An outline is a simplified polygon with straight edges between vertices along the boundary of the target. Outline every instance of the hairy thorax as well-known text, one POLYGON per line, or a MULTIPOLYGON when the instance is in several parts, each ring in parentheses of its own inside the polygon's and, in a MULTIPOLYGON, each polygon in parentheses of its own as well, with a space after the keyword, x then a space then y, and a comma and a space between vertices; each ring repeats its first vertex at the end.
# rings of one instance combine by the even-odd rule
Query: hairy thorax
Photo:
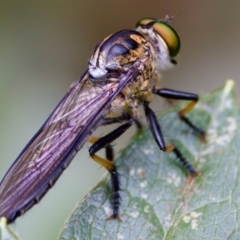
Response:
POLYGON ((103 84, 107 82, 115 82, 119 80, 119 76, 123 75, 131 70, 133 67, 137 69, 137 75, 125 86, 121 92, 111 104, 110 107, 104 117, 107 118, 117 118, 123 116, 123 115, 134 119, 138 118, 139 111, 138 108, 144 102, 152 102, 152 94, 151 89, 154 84, 153 81, 156 69, 154 49, 151 43, 148 42, 142 35, 135 31, 129 30, 124 30, 106 39, 101 43, 98 46, 89 62, 89 73, 96 82, 106 81, 103 84))

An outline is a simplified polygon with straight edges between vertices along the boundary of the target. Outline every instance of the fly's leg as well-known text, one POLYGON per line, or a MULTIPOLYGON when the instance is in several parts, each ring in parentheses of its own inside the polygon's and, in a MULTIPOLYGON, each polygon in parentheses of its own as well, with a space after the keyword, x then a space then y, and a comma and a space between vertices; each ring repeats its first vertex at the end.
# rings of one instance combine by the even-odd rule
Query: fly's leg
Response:
POLYGON ((153 92, 153 93, 165 98, 180 100, 191 100, 191 101, 186 107, 179 111, 179 115, 180 119, 184 122, 197 133, 201 136, 200 137, 201 141, 205 142, 206 140, 206 132, 191 122, 185 115, 192 110, 192 108, 197 104, 199 97, 198 99, 198 95, 191 93, 179 91, 174 90, 166 88, 156 89, 154 87, 153 92))
MULTIPOLYGON (((106 158, 107 160, 112 161, 114 160, 114 150, 111 144, 108 144, 105 148, 105 152, 106 158)), ((99 140, 100 138, 92 136, 88 139, 88 143, 89 142, 93 144, 99 140)))
POLYGON ((119 216, 120 196, 119 192, 120 188, 119 183, 119 179, 117 169, 113 162, 113 150, 111 145, 111 141, 112 142, 122 135, 125 131, 131 127, 134 121, 134 120, 131 119, 126 123, 116 129, 110 133, 103 137, 99 139, 90 147, 89 152, 90 155, 92 159, 108 170, 111 176, 112 196, 112 202, 113 214, 107 219, 111 219, 116 218, 121 221, 121 217, 119 216), (107 159, 102 158, 96 155, 96 152, 103 148, 106 148, 106 151, 107 159))
POLYGON ((188 171, 190 180, 194 178, 196 175, 200 175, 199 174, 184 157, 178 149, 173 145, 172 144, 166 145, 164 139, 161 129, 155 114, 151 108, 149 107, 148 103, 144 103, 144 108, 146 117, 152 133, 154 137, 154 138, 158 145, 161 151, 168 152, 173 151, 186 170, 188 171))

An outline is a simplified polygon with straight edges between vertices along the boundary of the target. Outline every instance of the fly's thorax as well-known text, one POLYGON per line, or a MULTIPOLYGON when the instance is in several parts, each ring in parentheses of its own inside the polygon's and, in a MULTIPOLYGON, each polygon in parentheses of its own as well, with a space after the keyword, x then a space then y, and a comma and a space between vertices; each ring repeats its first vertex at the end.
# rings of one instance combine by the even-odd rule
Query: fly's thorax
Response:
POLYGON ((152 78, 152 69, 151 65, 147 65, 143 70, 140 74, 138 74, 136 78, 130 83, 124 87, 121 93, 122 93, 124 98, 127 99, 135 99, 139 101, 139 103, 146 102, 151 102, 152 100, 151 82, 152 78))
POLYGON ((146 58, 145 61, 142 61, 139 67, 139 73, 130 83, 126 85, 116 99, 112 102, 108 112, 105 117, 108 118, 116 118, 124 115, 128 118, 137 119, 139 116, 139 106, 144 102, 152 102, 151 80, 153 75, 151 62, 149 58, 146 58))
POLYGON ((139 116, 139 101, 136 99, 127 99, 123 97, 124 96, 120 94, 111 104, 111 106, 108 113, 103 117, 106 118, 122 118, 122 116, 125 116, 127 118, 137 119, 139 116))
POLYGON ((139 61, 147 55, 149 54, 145 52, 149 50, 146 46, 147 42, 145 38, 138 32, 134 30, 123 30, 116 33, 103 40, 100 44, 98 44, 94 52, 89 61, 89 78, 93 81, 103 81, 107 79, 109 80, 116 81, 118 77, 121 73, 127 72, 133 65, 135 63, 139 61))
POLYGON ((151 88, 153 76, 156 71, 156 60, 152 44, 148 42, 142 34, 134 30, 124 30, 114 34, 107 38, 97 46, 89 62, 89 79, 94 84, 103 84, 104 88, 104 83, 115 82, 119 80, 121 76, 135 68, 137 74, 128 82, 121 92, 111 104, 104 116, 106 118, 116 118, 124 115, 136 119, 139 113, 139 105, 145 102, 151 102, 152 96, 151 88))

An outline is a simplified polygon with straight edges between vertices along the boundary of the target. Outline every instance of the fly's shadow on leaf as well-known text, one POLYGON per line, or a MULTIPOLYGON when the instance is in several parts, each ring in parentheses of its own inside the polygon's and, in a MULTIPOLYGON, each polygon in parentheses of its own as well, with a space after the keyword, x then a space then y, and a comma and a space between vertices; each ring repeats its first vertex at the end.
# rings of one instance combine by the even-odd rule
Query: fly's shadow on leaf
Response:
POLYGON ((239 129, 240 119, 240 110, 233 93, 233 81, 228 80, 223 88, 202 97, 194 110, 188 115, 191 120, 207 131, 208 135, 208 143, 201 143, 189 128, 177 118, 177 110, 184 106, 184 102, 167 110, 159 116, 163 120, 168 122, 168 134, 173 142, 194 167, 202 173, 190 184, 187 180, 187 174, 177 161, 174 154, 161 152, 155 142, 149 129, 144 130, 134 136, 131 142, 123 151, 120 157, 115 161, 119 171, 121 187, 121 200, 120 213, 123 221, 113 220, 105 220, 112 214, 111 201, 110 180, 108 176, 97 185, 76 208, 66 223, 58 239, 64 240, 71 239, 112 239, 201 239, 205 237, 209 239, 240 239, 239 221, 239 206, 240 186, 239 177, 240 155, 239 145, 240 139, 239 129))

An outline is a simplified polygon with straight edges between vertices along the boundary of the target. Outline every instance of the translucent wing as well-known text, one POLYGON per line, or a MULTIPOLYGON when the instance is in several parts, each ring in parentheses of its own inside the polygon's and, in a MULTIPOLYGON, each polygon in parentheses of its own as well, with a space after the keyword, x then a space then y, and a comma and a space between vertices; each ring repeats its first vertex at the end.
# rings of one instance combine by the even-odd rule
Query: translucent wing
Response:
POLYGON ((25 212, 40 200, 55 182, 77 153, 82 147, 91 133, 96 129, 101 122, 102 117, 111 103, 127 82, 134 77, 134 69, 125 74, 122 74, 116 82, 110 82, 98 87, 92 84, 88 77, 88 71, 85 72, 80 79, 70 89, 44 124, 27 145, 20 154, 6 174, 0 185, 0 216, 8 218, 8 223, 13 222, 17 217, 25 212))

